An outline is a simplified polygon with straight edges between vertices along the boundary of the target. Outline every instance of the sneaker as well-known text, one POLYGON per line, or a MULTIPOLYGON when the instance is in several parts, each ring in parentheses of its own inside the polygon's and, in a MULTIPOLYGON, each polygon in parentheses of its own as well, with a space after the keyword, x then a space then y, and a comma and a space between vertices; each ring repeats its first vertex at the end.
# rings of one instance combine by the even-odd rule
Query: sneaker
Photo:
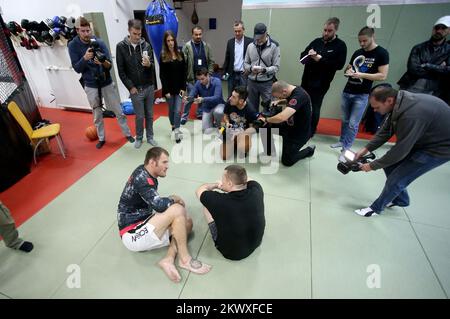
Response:
POLYGON ((158 144, 153 138, 149 138, 148 140, 147 138, 147 143, 155 147, 159 145, 158 144))
POLYGON ((135 141, 135 139, 131 136, 127 136, 126 138, 130 143, 134 143, 135 141))
POLYGON ((138 149, 142 146, 142 140, 140 139, 136 139, 134 146, 137 150, 138 149))
POLYGON ((183 138, 183 134, 182 133, 179 129, 175 129, 175 139, 176 143, 180 143, 183 138))
POLYGON ((32 243, 27 241, 24 241, 20 247, 18 249, 27 253, 31 252, 32 251, 34 247, 32 243))
POLYGON ((316 145, 311 145, 309 146, 310 152, 310 154, 306 157, 312 157, 314 155, 316 147, 316 145))
POLYGON ((96 148, 98 149, 101 149, 105 143, 105 141, 100 141, 96 144, 96 148))
POLYGON ((377 212, 373 211, 371 207, 365 207, 367 208, 358 209, 354 211, 357 214, 361 216, 368 217, 377 216, 378 214, 377 212))
POLYGON ((187 121, 187 119, 186 118, 182 118, 180 121, 181 126, 182 125, 185 125, 187 121))
POLYGON ((337 148, 342 147, 342 143, 340 142, 330 145, 331 148, 337 148))

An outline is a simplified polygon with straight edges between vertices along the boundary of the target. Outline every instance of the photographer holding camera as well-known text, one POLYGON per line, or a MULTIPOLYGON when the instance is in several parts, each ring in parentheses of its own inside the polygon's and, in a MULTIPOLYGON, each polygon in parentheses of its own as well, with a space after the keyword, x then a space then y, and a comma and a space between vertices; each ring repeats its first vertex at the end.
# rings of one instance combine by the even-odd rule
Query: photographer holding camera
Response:
POLYGON ((407 190, 407 186, 420 176, 450 160, 450 108, 444 101, 431 95, 410 93, 402 90, 398 91, 390 87, 380 85, 372 91, 369 101, 374 111, 386 115, 384 123, 374 138, 362 149, 356 153, 356 160, 362 156, 377 149, 396 134, 397 140, 396 144, 382 157, 369 163, 361 164, 361 170, 367 172, 383 168, 387 177, 386 183, 379 197, 368 207, 356 210, 357 214, 366 217, 375 216, 383 211, 385 207, 389 208, 395 206, 405 207, 409 205, 410 201, 407 190))
POLYGON ((310 97, 303 88, 296 86, 280 80, 272 84, 272 96, 280 100, 284 98, 287 102, 286 108, 279 113, 269 117, 261 117, 260 120, 264 124, 260 132, 261 137, 264 149, 264 155, 275 157, 275 148, 271 128, 279 128, 279 134, 283 139, 283 146, 281 159, 281 163, 286 166, 292 166, 300 160, 314 155, 315 144, 300 150, 308 141, 310 136, 312 109, 310 97))
POLYGON ((71 41, 68 46, 69 53, 73 69, 78 73, 82 74, 81 82, 87 95, 89 103, 93 110, 94 120, 99 140, 96 146, 99 150, 105 143, 105 135, 102 105, 102 97, 105 98, 106 107, 114 112, 123 133, 131 144, 135 141, 127 124, 127 120, 120 107, 120 100, 111 77, 110 72, 112 65, 108 49, 102 40, 93 36, 89 22, 83 17, 79 17, 76 22, 76 27, 78 36, 71 41))

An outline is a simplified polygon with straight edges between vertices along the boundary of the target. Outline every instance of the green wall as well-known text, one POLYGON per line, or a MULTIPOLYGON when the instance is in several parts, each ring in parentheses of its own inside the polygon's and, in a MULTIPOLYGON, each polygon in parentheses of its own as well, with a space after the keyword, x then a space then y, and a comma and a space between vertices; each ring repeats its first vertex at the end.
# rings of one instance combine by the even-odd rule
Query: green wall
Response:
MULTIPOLYGON (((347 55, 347 63, 353 52, 358 48, 357 33, 366 24, 367 18, 371 13, 366 13, 366 6, 342 7, 333 7, 297 8, 282 9, 278 8, 270 9, 244 9, 242 13, 242 19, 245 23, 248 36, 252 36, 254 25, 259 22, 266 23, 269 29, 269 34, 280 43, 281 53, 281 68, 277 77, 294 84, 300 84, 303 71, 303 67, 298 61, 300 53, 314 38, 320 37, 323 24, 328 17, 337 16, 341 21, 338 33, 339 37, 346 42, 348 50, 347 55)), ((376 42, 390 52, 390 67, 387 82, 396 86, 396 82, 406 70, 406 65, 410 50, 414 45, 429 39, 433 25, 439 17, 450 14, 450 3, 442 4, 390 5, 381 6, 381 28, 375 31, 376 42)), ((325 118, 340 118, 340 96, 346 82, 342 71, 338 71, 324 100, 322 108, 321 116, 325 118)))

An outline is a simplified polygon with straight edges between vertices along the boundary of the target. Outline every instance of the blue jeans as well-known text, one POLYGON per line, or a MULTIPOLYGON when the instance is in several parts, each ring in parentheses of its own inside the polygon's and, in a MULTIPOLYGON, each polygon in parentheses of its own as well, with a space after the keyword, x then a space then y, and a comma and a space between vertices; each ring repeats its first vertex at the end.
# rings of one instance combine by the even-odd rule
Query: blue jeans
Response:
POLYGON ((371 206, 372 210, 379 213, 391 202, 402 207, 408 206, 410 202, 407 190, 407 186, 420 176, 437 167, 449 161, 449 159, 438 158, 430 155, 422 151, 412 151, 406 158, 399 162, 384 169, 387 179, 382 192, 379 197, 375 200, 371 206))
POLYGON ((340 141, 342 144, 343 149, 350 149, 353 143, 358 132, 360 122, 368 104, 368 94, 350 94, 344 92, 342 95, 342 102, 341 106, 342 112, 342 117, 341 132, 340 141))
POLYGON ((167 98, 167 102, 169 107, 169 119, 170 123, 173 128, 178 128, 180 127, 181 111, 182 98, 177 94, 173 95, 172 94, 168 100, 167 98))
POLYGON ((237 73, 233 71, 230 75, 227 81, 228 83, 228 97, 230 97, 234 88, 238 87, 239 86, 247 86, 247 77, 243 77, 245 76, 241 73, 237 73))
POLYGON ((220 126, 224 113, 224 109, 225 105, 223 104, 218 104, 213 108, 209 110, 205 109, 202 115, 202 132, 205 133, 210 133, 212 128, 216 128, 220 126))
MULTIPOLYGON (((187 102, 184 106, 183 114, 182 114, 181 118, 186 121, 187 121, 191 107, 193 103, 194 102, 187 102)), ((194 89, 194 85, 190 83, 187 83, 187 90, 186 94, 189 95, 190 92, 194 89)), ((199 104, 197 111, 197 116, 199 116, 202 114, 202 110, 200 105, 199 104)))

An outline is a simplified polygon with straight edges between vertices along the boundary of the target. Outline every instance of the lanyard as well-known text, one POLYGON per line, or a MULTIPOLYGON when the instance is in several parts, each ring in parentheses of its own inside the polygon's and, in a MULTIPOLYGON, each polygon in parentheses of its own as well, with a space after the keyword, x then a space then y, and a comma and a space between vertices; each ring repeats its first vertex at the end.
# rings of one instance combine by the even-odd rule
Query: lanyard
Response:
POLYGON ((197 50, 197 47, 195 43, 193 41, 193 48, 195 51, 196 55, 200 58, 200 54, 202 49, 203 43, 204 42, 200 42, 200 48, 201 49, 197 50))

